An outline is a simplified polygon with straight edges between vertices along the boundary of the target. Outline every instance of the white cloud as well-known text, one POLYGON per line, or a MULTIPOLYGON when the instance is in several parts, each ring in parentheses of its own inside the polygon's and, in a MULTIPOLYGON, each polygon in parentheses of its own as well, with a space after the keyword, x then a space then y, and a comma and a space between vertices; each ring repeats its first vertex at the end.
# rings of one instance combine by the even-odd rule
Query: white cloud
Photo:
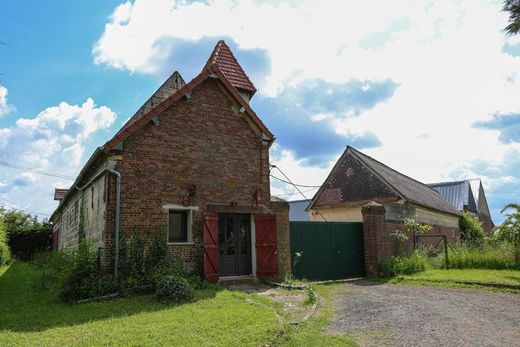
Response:
POLYGON ((0 85, 0 118, 13 111, 14 107, 8 103, 7 96, 8 92, 7 88, 4 87, 0 85))
MULTIPOLYGON (((483 161, 501 170, 507 163, 505 154, 515 144, 503 144, 498 140, 499 132, 472 127, 475 122, 489 120, 494 113, 520 113, 520 58, 503 52, 503 44, 518 45, 520 36, 506 36, 502 30, 507 23, 507 14, 501 11, 502 0, 472 0, 450 1, 409 0, 370 2, 329 1, 325 7, 322 1, 312 0, 299 2, 295 5, 239 1, 215 0, 207 3, 164 0, 149 2, 138 0, 122 4, 115 10, 93 50, 96 63, 140 73, 157 73, 175 46, 159 44, 167 38, 197 40, 206 36, 229 36, 243 49, 264 49, 271 59, 271 69, 263 92, 274 96, 287 86, 294 86, 307 79, 320 78, 328 82, 343 83, 355 78, 362 80, 391 80, 400 85, 395 94, 386 102, 363 112, 360 116, 343 119, 315 117, 321 122, 331 122, 339 133, 361 134, 368 131, 376 135, 383 143, 382 147, 370 149, 367 153, 405 173, 424 181, 435 181, 452 178, 477 161, 483 161)), ((326 171, 305 167, 287 152, 278 164, 286 167, 295 181, 318 184, 324 179, 326 171)), ((466 174, 486 177, 487 173, 480 169, 466 174)), ((520 173, 506 175, 518 180, 520 173)))
MULTIPOLYGON (((83 158, 85 142, 88 137, 101 130, 110 127, 116 118, 116 114, 106 106, 97 106, 92 99, 88 98, 82 105, 71 105, 63 101, 57 106, 48 107, 33 118, 19 118, 12 127, 0 129, 0 160, 14 165, 74 176, 79 171, 83 158)), ((0 197, 19 204, 34 211, 43 212, 51 212, 55 205, 52 201, 54 187, 68 187, 72 182, 57 178, 38 175, 29 171, 22 171, 3 167, 0 171, 0 197)))

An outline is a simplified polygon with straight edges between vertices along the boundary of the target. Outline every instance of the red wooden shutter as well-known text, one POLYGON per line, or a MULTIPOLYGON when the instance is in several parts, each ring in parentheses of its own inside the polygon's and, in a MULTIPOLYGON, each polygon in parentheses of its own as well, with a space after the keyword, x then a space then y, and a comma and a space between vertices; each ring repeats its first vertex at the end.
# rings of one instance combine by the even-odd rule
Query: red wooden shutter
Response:
POLYGON ((276 278, 278 274, 277 234, 276 223, 276 216, 273 214, 256 214, 255 217, 256 254, 257 266, 256 273, 259 278, 276 278))
POLYGON ((219 253, 218 230, 218 213, 206 212, 203 215, 203 236, 204 258, 204 276, 207 281, 212 282, 217 282, 219 278, 219 253))

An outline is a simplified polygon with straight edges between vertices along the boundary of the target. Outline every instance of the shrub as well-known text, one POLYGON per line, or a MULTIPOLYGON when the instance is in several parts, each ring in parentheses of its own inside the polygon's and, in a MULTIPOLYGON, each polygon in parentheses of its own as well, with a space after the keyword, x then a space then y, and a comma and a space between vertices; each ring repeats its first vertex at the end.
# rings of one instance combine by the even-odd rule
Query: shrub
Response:
POLYGON ((0 266, 9 263, 11 259, 11 253, 7 243, 7 237, 5 227, 5 225, 3 220, 0 216, 0 266))
POLYGON ((206 284, 201 277, 197 274, 194 274, 186 278, 187 280, 190 285, 195 289, 202 289, 206 288, 207 285, 206 284))
POLYGON ((35 254, 32 260, 33 265, 34 265, 41 269, 41 274, 38 278, 37 286, 41 289, 60 292, 62 289, 66 279, 73 267, 73 256, 68 253, 60 251, 53 251, 49 252, 41 252, 35 254))
POLYGON ((145 275, 144 267, 145 247, 145 243, 140 236, 137 234, 132 236, 129 242, 128 249, 128 260, 132 277, 135 279, 136 283, 143 284, 145 275))
POLYGON ((13 255, 20 259, 26 260, 31 259, 34 254, 49 249, 51 245, 52 225, 45 221, 39 221, 35 216, 16 210, 11 210, 7 211, 0 206, 0 219, 3 219, 7 236, 9 246, 13 255))
POLYGON ((477 218, 470 214, 469 212, 465 211, 459 220, 459 227, 461 231, 461 240, 465 243, 469 243, 478 245, 481 244, 485 236, 484 231, 480 223, 477 218))
POLYGON ((99 253, 92 250, 91 243, 86 240, 81 240, 78 251, 74 253, 72 265, 70 267, 70 271, 66 274, 60 294, 61 299, 66 302, 70 302, 79 300, 113 293, 117 288, 117 284, 109 280, 104 280, 101 276, 99 257, 99 253))
POLYGON ((418 272, 425 271, 428 263, 428 258, 423 252, 416 250, 409 255, 403 256, 395 256, 387 260, 380 263, 380 272, 382 276, 387 277, 412 274, 418 272))
MULTIPOLYGON (((520 263, 515 261, 515 254, 513 246, 507 243, 494 244, 490 245, 486 244, 478 247, 467 245, 463 245, 454 249, 453 251, 448 253, 449 262, 448 267, 453 268, 473 268, 496 269, 520 269, 520 263)), ((445 261, 443 256, 442 259, 442 265, 445 266, 445 261)))
POLYGON ((192 301, 195 297, 194 289, 186 279, 182 277, 176 276, 166 276, 157 281, 156 288, 156 295, 159 300, 165 302, 169 302, 177 304, 180 304, 192 301))

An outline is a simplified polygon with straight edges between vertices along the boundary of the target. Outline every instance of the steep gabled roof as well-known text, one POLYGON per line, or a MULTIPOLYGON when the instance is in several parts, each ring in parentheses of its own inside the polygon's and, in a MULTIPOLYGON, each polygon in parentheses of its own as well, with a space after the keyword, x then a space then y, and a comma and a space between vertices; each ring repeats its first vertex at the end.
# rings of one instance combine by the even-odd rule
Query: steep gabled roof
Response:
POLYGON ((491 216, 489 208, 482 183, 481 179, 477 178, 478 179, 472 179, 468 180, 471 187, 473 191, 478 212, 486 215, 491 216))
POLYGON ((247 75, 238 62, 228 45, 221 39, 217 44, 203 69, 203 71, 210 67, 211 65, 216 64, 229 81, 231 85, 238 89, 242 89, 250 92, 252 97, 257 90, 247 75))
POLYGON ((458 216, 461 213, 455 209, 452 205, 442 198, 438 192, 426 185, 395 170, 348 145, 345 151, 336 164, 324 184, 316 194, 311 203, 307 209, 311 209, 319 198, 323 190, 325 185, 337 175, 345 174, 339 170, 343 161, 350 155, 357 160, 374 175, 399 197, 421 206, 458 216))
POLYGON ((110 140, 105 144, 104 149, 106 153, 141 128, 150 122, 153 118, 161 113, 176 102, 187 95, 208 78, 217 78, 224 86, 242 108, 242 110, 263 133, 270 140, 274 139, 273 135, 263 123, 249 105, 240 95, 237 90, 230 82, 217 65, 213 64, 205 69, 197 76, 187 84, 172 95, 153 107, 152 109, 138 119, 121 130, 110 140))

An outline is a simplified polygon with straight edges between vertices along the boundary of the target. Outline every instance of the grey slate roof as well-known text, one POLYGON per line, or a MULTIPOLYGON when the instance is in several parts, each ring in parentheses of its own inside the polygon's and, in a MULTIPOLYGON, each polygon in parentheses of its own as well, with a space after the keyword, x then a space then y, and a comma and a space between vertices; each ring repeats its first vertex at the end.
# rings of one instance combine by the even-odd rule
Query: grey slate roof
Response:
POLYGON ((351 147, 347 147, 347 151, 350 148, 355 156, 356 156, 375 172, 375 174, 380 176, 380 178, 392 187, 401 197, 418 204, 427 207, 452 214, 459 215, 461 214, 435 190, 427 185, 405 175, 368 156, 357 150, 351 147))
POLYGON ((289 201, 290 210, 289 211, 289 221, 309 221, 309 219, 308 212, 304 209, 309 205, 309 201, 305 200, 299 200, 295 201, 289 201))
MULTIPOLYGON (((338 161, 338 163, 342 162, 346 156, 351 155, 361 163, 376 176, 398 196, 415 204, 443 212, 459 216, 461 213, 457 210, 448 202, 435 190, 426 185, 395 170, 348 145, 346 150, 338 161)), ((315 195, 309 208, 311 208, 318 199, 323 187, 315 195)), ((333 170, 329 176, 330 177, 335 175, 334 171, 340 169, 337 163, 333 170)))

